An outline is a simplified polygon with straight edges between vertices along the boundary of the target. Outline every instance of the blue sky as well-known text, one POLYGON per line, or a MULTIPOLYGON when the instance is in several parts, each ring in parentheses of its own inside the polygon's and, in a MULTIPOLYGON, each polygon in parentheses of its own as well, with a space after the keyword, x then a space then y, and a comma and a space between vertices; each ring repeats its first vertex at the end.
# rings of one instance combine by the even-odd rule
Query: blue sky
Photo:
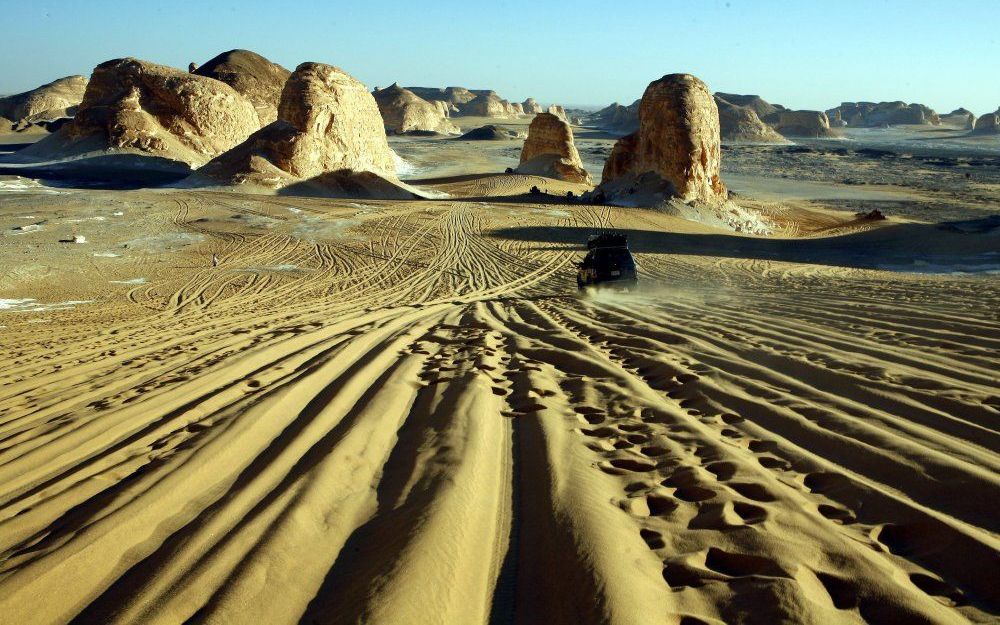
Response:
POLYGON ((492 88, 508 99, 598 105, 636 100, 650 81, 670 72, 689 72, 703 78, 714 91, 752 93, 793 108, 827 109, 844 100, 901 100, 924 103, 944 113, 962 105, 980 114, 1000 107, 1000 83, 996 69, 1000 40, 995 19, 998 1, 840 0, 836 2, 717 0, 683 2, 645 0, 627 1, 467 0, 241 1, 157 2, 145 0, 0 1, 5 27, 0 43, 0 93, 17 93, 66 74, 87 74, 98 62, 127 55, 184 68, 190 61, 202 62, 231 48, 249 48, 291 69, 304 60, 336 64, 372 87, 390 84, 492 88))

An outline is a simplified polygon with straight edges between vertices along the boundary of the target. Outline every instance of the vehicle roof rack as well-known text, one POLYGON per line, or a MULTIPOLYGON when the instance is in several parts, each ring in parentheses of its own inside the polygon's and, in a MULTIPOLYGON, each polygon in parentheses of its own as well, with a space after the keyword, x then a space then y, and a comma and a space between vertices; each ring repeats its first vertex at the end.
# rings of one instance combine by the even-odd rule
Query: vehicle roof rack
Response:
POLYGON ((628 247, 627 234, 622 233, 604 232, 590 235, 587 242, 587 249, 614 247, 628 247))

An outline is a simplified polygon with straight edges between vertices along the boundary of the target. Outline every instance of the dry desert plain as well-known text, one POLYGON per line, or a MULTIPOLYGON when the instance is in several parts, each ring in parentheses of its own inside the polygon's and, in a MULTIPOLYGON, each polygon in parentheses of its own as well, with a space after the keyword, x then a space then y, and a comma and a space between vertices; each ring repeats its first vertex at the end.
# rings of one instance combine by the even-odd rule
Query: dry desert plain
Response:
MULTIPOLYGON (((390 144, 415 168, 403 179, 444 199, 407 201, 335 200, 174 189, 118 190, 3 176, 0 203, 0 623, 937 623, 996 622, 1000 601, 998 541, 1000 370, 1000 224, 1000 147, 970 142, 936 154, 940 141, 911 133, 857 131, 849 140, 724 148, 722 174, 733 190, 775 225, 771 237, 744 236, 646 209, 565 203, 560 196, 580 185, 500 172, 516 164, 521 141, 477 143, 441 138, 393 138, 390 144), (641 272, 639 291, 578 293, 573 276, 587 235, 600 227, 627 230, 641 272), (891 219, 872 223, 852 214, 880 207, 891 219), (528 195, 533 184, 552 195, 528 195)), ((597 179, 612 141, 601 132, 577 127, 577 147, 597 179)))

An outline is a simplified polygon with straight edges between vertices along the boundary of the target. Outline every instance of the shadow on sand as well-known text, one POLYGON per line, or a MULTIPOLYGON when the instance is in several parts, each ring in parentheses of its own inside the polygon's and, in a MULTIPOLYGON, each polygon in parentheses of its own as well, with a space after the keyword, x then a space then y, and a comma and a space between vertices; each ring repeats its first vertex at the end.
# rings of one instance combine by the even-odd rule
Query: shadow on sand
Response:
MULTIPOLYGON (((983 219, 935 224, 890 224, 867 231, 838 236, 793 239, 759 238, 730 234, 698 234, 625 229, 620 231, 628 234, 630 249, 636 253, 656 253, 754 259, 874 269, 922 269, 931 272, 996 270, 1000 265, 1000 215, 994 215, 983 219)), ((592 228, 569 226, 530 226, 500 229, 489 233, 496 238, 529 242, 578 246, 583 251, 587 237, 595 232, 592 228)))

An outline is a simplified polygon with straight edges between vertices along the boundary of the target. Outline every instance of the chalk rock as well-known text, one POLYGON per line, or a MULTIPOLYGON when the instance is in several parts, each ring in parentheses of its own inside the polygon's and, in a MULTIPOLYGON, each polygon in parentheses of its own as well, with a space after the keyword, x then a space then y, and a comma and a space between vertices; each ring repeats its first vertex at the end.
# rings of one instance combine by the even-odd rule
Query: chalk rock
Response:
POLYGON ((572 130, 567 122, 550 113, 540 113, 535 116, 529 126, 528 135, 523 147, 517 172, 543 176, 573 182, 592 184, 591 178, 584 168, 574 142, 572 130))
POLYGON ((412 92, 401 87, 397 83, 385 89, 373 92, 373 96, 378 106, 387 134, 402 134, 414 132, 431 132, 443 134, 458 134, 458 130, 446 117, 443 112, 444 102, 439 100, 437 106, 421 98, 412 92))
POLYGON ((193 73, 219 80, 228 84, 252 103, 258 115, 260 127, 262 127, 276 120, 278 106, 285 83, 290 75, 289 70, 251 51, 237 49, 220 54, 194 70, 193 73))

